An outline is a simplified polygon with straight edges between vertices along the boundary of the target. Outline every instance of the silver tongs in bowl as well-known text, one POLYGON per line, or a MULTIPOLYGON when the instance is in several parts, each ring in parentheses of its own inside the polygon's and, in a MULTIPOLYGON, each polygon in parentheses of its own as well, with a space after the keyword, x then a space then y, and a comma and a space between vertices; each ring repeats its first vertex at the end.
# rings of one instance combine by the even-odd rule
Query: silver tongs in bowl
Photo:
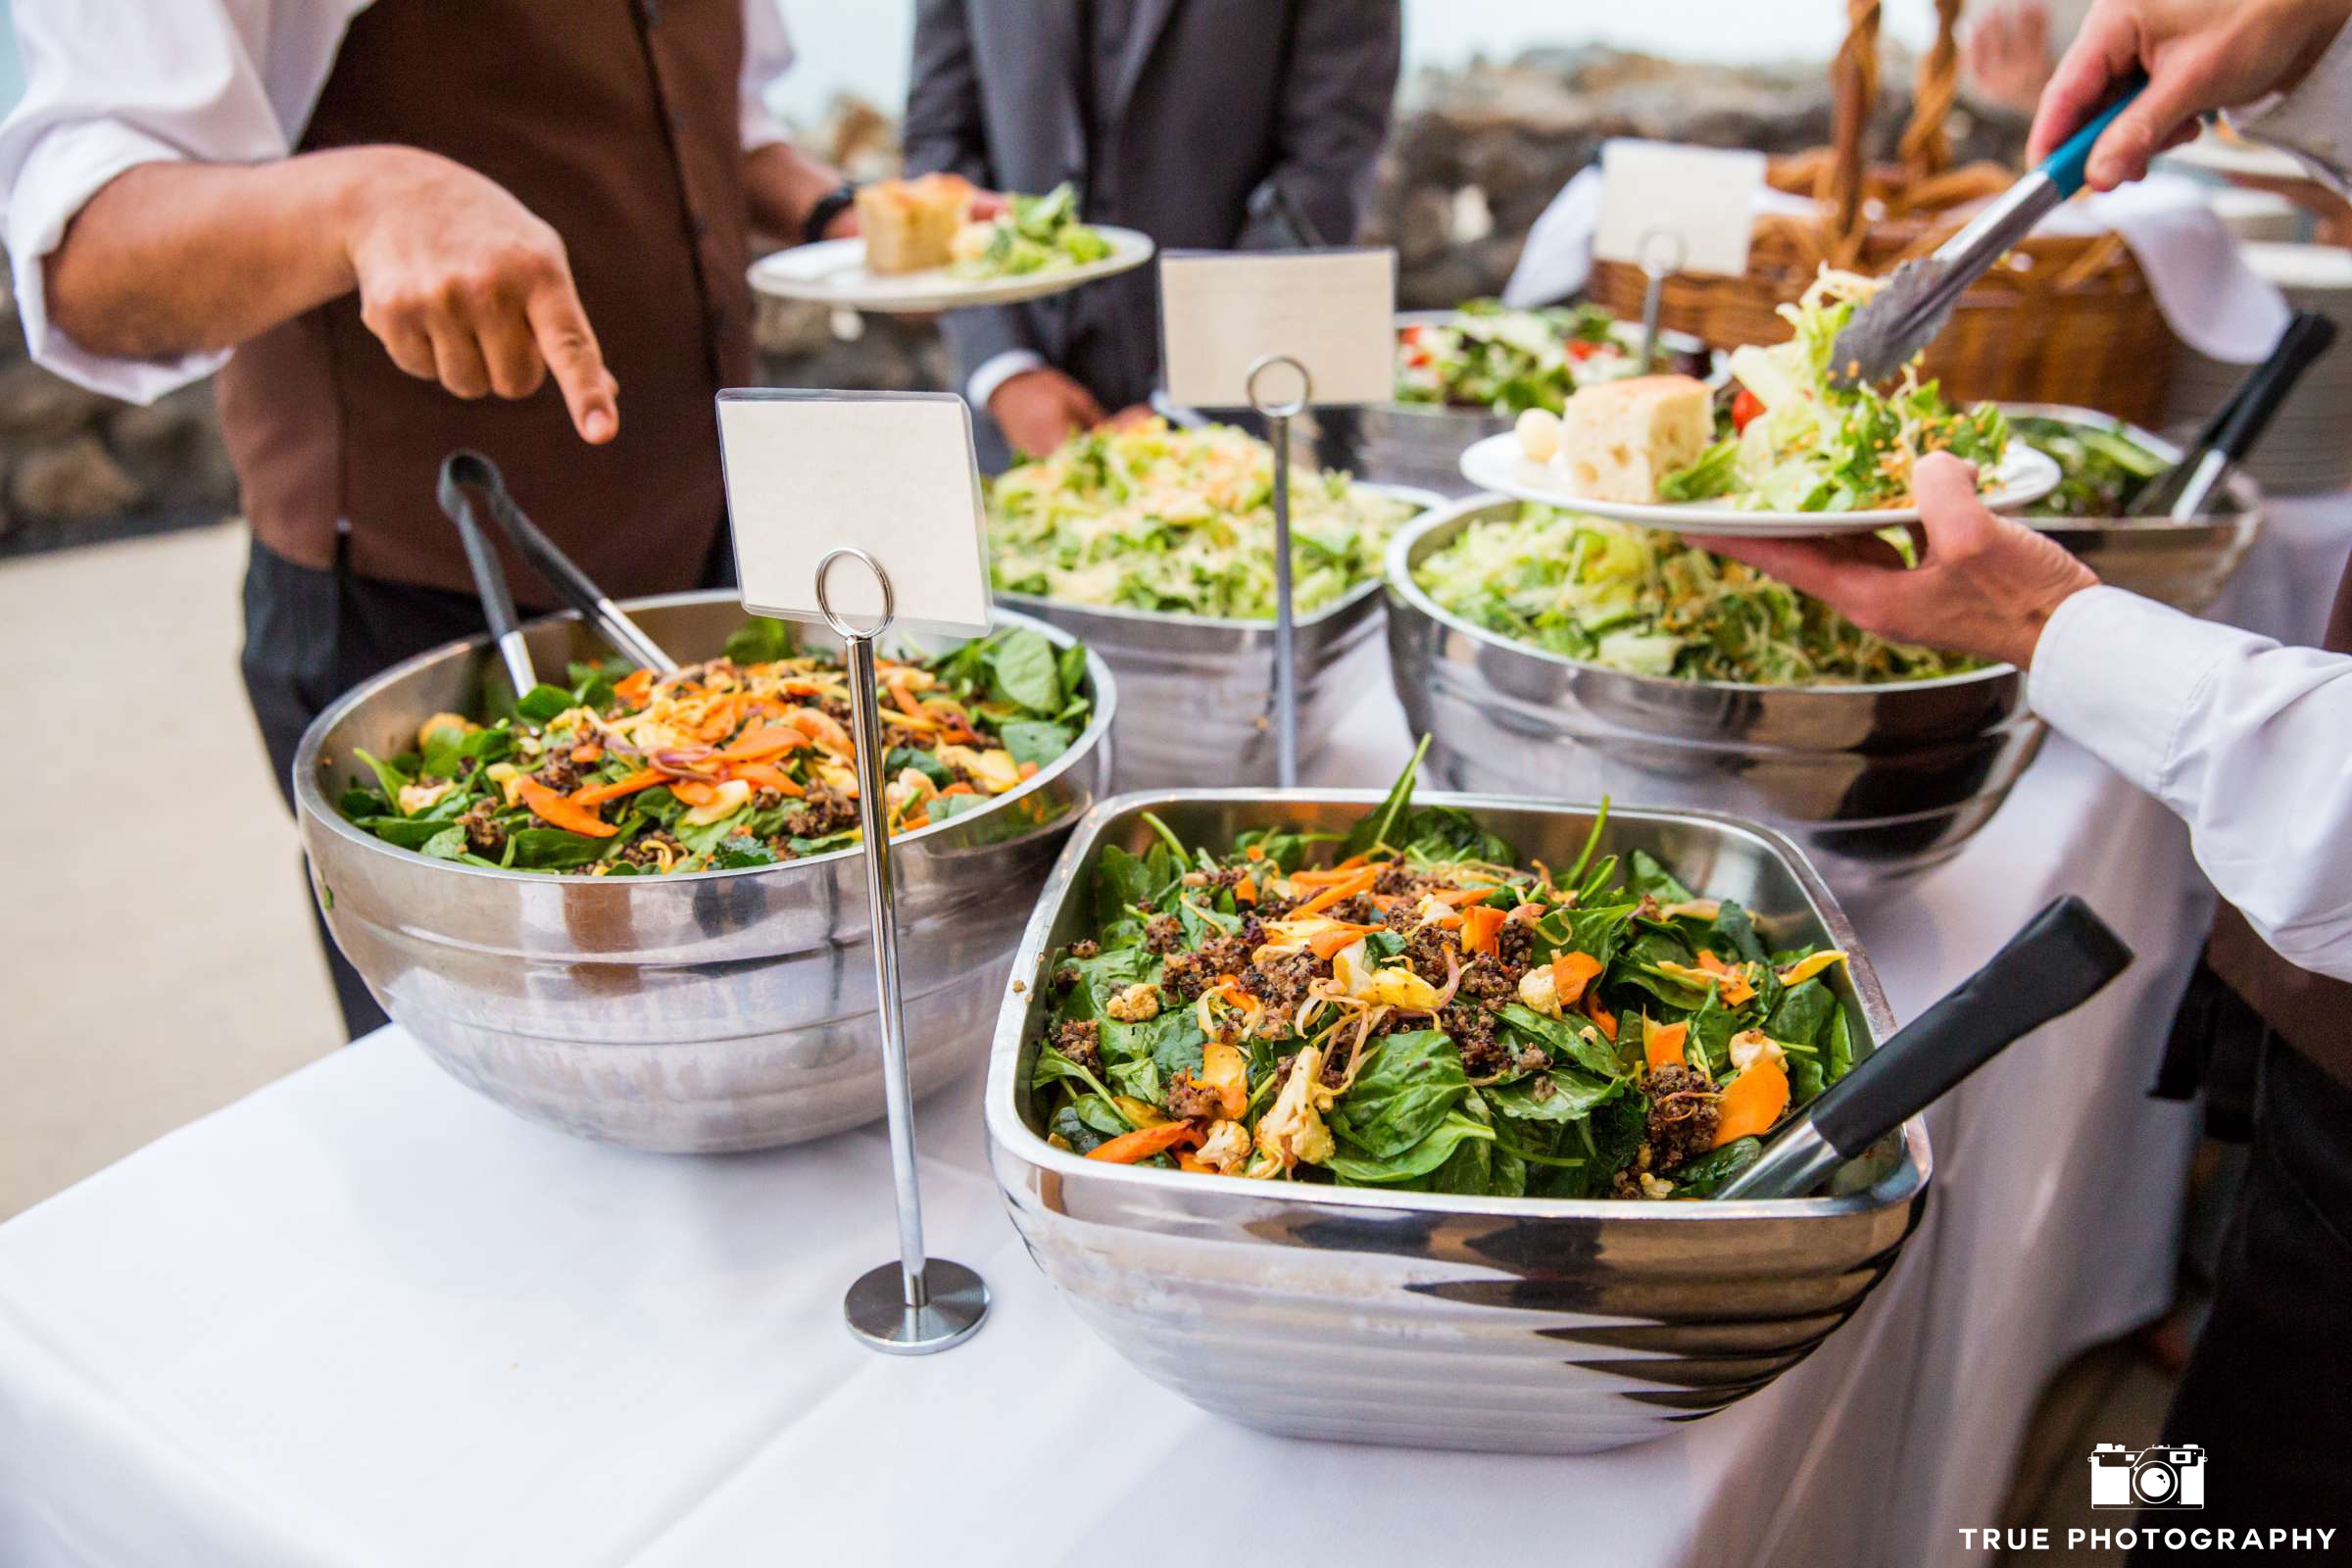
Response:
POLYGON ((1710 1195, 1718 1200, 1803 1196, 1846 1160, 1857 1157, 2023 1036, 2087 1001, 2129 965, 2131 949, 2078 897, 2069 894, 2048 905, 1971 977, 1866 1056, 1769 1139, 1754 1161, 1710 1195))
POLYGON ((519 696, 536 683, 528 653, 519 633, 516 612, 501 565, 476 517, 467 491, 479 491, 488 503, 489 512, 518 551, 615 651, 636 664, 663 674, 680 666, 530 520, 512 497, 496 465, 478 453, 460 449, 442 464, 437 489, 439 504, 460 531, 499 650, 519 696))
POLYGON ((2046 216, 2082 187, 2091 147, 2147 83, 2145 73, 2133 72, 2117 97, 2039 166, 1993 202, 1931 255, 1901 264, 1876 295, 1858 307, 1835 342, 1829 373, 1834 384, 1847 387, 1883 381, 1894 375, 1941 330, 1960 295, 2046 216))

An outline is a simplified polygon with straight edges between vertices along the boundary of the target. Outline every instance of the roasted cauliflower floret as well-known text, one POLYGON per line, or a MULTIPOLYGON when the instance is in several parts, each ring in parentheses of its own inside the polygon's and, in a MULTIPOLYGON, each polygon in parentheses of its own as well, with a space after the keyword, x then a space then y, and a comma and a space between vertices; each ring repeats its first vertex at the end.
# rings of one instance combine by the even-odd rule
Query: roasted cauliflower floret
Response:
POLYGON ((1104 1010, 1111 1019, 1124 1022, 1143 1022, 1155 1018, 1160 1011, 1160 996, 1156 986, 1148 982, 1140 982, 1124 989, 1105 1003, 1104 1010))

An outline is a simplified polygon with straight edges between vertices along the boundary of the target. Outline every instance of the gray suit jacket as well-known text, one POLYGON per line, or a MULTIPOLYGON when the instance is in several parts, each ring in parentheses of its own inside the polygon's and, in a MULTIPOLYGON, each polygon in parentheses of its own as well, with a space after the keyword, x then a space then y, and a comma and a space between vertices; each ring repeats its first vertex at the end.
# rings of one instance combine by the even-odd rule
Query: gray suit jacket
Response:
MULTIPOLYGON (((1080 184, 1084 218, 1142 229, 1164 248, 1233 249, 1243 236, 1251 193, 1271 179, 1330 244, 1351 239, 1368 199, 1374 164, 1389 127, 1400 58, 1399 0, 1140 0, 1113 97, 1104 107, 1105 146, 1087 146, 1077 86, 1081 53, 1073 0, 918 0, 913 68, 905 130, 909 172, 955 171, 986 187, 1040 193, 1066 179, 1080 184)), ((1030 305, 953 313, 944 322, 960 388, 973 370, 1003 351, 1028 348, 1077 378, 1110 411, 1145 400, 1157 383, 1156 289, 1152 268, 1030 305)))

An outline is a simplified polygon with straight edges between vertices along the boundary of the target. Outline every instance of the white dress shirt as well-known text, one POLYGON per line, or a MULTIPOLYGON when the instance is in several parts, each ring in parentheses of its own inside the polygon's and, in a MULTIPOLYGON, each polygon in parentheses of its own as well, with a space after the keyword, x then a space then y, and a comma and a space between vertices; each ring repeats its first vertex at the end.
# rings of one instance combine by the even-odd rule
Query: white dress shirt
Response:
MULTIPOLYGON (((14 0, 14 19, 27 89, 0 128, 0 189, 7 193, 0 228, 11 257, 16 295, 30 354, 45 367, 98 392, 144 403, 211 373, 228 357, 225 352, 164 360, 122 360, 86 353, 55 329, 46 311, 42 262, 60 243, 71 220, 97 191, 129 167, 154 162, 254 163, 286 158, 308 122, 353 18, 372 0, 14 0)), ((775 0, 743 0, 746 35, 740 96, 743 144, 748 150, 785 138, 762 94, 791 63, 791 49, 775 0)))

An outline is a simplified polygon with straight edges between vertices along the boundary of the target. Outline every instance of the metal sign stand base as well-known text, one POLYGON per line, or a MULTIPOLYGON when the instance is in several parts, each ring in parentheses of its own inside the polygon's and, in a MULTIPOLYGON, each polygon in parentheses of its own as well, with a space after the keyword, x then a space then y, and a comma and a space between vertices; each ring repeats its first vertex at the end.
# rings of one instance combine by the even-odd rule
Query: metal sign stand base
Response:
POLYGON ((925 1256, 898 954, 888 825, 886 758, 888 749, 880 716, 875 643, 896 615, 892 587, 885 569, 865 551, 845 547, 826 554, 816 569, 816 599, 828 625, 843 639, 850 675, 859 780, 858 811, 866 865, 871 940, 875 962, 889 1136, 900 1237, 900 1260, 868 1271, 852 1286, 844 1300, 845 1315, 852 1333, 873 1349, 896 1354, 925 1354, 948 1348, 969 1337, 985 1319, 991 1298, 983 1279, 967 1266, 925 1256), (875 624, 861 629, 834 612, 827 599, 826 582, 832 565, 846 558, 863 563, 882 589, 883 609, 875 624))
POLYGON ((1275 526, 1274 561, 1277 605, 1274 657, 1275 729, 1278 786, 1289 790, 1298 783, 1297 673, 1291 521, 1290 421, 1312 401, 1312 381, 1305 368, 1288 355, 1261 356, 1249 367, 1245 388, 1252 410, 1268 421, 1272 456, 1272 500, 1275 526), (1296 374, 1299 386, 1294 398, 1270 403, 1258 390, 1261 374, 1279 366, 1296 374))

